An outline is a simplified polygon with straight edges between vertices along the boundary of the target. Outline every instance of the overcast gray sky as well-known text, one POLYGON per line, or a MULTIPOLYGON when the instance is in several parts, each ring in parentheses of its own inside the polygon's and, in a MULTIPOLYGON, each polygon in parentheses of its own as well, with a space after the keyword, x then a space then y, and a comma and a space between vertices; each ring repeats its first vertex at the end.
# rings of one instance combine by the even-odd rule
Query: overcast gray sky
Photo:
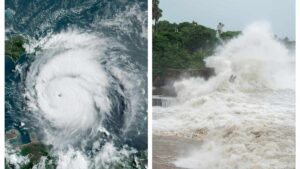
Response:
POLYGON ((286 36, 291 39, 295 40, 295 0, 160 0, 160 7, 163 11, 163 15, 162 20, 166 20, 177 23, 185 21, 195 21, 201 24, 215 29, 219 21, 225 24, 224 30, 241 30, 248 24, 255 21, 268 21, 272 26, 273 32, 280 37, 284 37, 286 36))

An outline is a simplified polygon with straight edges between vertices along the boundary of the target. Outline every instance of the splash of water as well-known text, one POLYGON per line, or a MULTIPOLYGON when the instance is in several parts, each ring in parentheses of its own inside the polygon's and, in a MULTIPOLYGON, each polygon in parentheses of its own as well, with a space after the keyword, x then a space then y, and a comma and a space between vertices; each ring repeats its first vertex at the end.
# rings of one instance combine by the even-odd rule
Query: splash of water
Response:
POLYGON ((293 168, 295 152, 295 136, 294 77, 294 58, 282 44, 275 40, 268 24, 262 23, 256 23, 247 27, 240 36, 221 47, 216 54, 206 59, 206 65, 215 69, 217 75, 206 81, 201 78, 190 78, 175 83, 175 88, 178 94, 177 103, 172 106, 153 110, 162 115, 153 121, 154 133, 169 134, 201 140, 204 144, 199 148, 181 155, 174 163, 179 167, 188 168, 226 168, 293 168))
POLYGON ((177 92, 180 96, 179 98, 192 97, 218 90, 226 90, 230 89, 239 90, 262 90, 269 89, 273 90, 280 89, 293 89, 295 80, 294 73, 294 66, 295 58, 289 54, 288 50, 286 49, 284 45, 274 39, 270 27, 267 23, 254 23, 246 28, 243 32, 242 35, 219 48, 215 55, 209 57, 205 60, 206 66, 214 68, 216 73, 216 76, 207 81, 201 78, 196 78, 177 82, 175 85, 177 92), (235 76, 235 82, 231 84, 230 77, 235 76), (189 84, 188 85, 189 81, 194 81, 189 84), (186 86, 188 90, 184 90, 186 86))

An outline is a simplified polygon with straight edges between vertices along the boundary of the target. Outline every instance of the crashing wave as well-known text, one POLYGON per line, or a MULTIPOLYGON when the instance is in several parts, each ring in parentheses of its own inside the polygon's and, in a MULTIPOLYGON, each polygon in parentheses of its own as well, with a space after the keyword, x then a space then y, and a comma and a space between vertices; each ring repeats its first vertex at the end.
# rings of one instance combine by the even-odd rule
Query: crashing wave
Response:
POLYGON ((246 28, 240 36, 221 47, 216 54, 206 58, 206 65, 215 69, 216 75, 208 80, 201 78, 191 78, 176 82, 175 87, 178 95, 174 104, 166 108, 154 109, 154 113, 159 114, 159 118, 153 120, 154 133, 163 135, 166 133, 202 141, 201 146, 193 147, 174 161, 175 166, 194 169, 199 168, 207 169, 212 168, 220 168, 224 169, 235 168, 293 168, 295 163, 294 159, 295 153, 295 111, 294 80, 295 76, 294 69, 295 59, 282 44, 274 39, 268 25, 264 23, 255 23, 246 28))

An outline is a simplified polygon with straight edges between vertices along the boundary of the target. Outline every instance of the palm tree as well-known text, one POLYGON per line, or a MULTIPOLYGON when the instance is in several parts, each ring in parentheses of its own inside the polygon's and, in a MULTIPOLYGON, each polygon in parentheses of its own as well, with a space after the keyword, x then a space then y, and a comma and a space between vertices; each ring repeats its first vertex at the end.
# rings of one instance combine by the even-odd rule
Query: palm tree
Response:
POLYGON ((154 26, 156 26, 156 24, 161 16, 162 16, 162 11, 159 7, 158 4, 159 6, 159 0, 153 0, 152 3, 152 18, 154 21, 154 26))

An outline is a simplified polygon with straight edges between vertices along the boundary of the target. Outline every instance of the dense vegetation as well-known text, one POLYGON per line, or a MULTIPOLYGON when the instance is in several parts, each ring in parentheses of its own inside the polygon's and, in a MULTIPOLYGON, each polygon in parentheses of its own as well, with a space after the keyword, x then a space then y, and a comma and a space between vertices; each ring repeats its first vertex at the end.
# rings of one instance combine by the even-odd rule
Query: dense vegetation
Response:
POLYGON ((21 167, 21 169, 28 169, 33 168, 34 165, 38 164, 42 157, 45 157, 46 159, 45 163, 46 165, 46 169, 52 169, 56 168, 54 163, 56 159, 54 157, 50 156, 49 152, 51 151, 52 146, 47 146, 43 144, 39 143, 29 143, 31 144, 24 145, 22 146, 21 151, 21 155, 24 156, 28 156, 30 160, 29 163, 26 164, 21 167))
MULTIPOLYGON (((220 39, 216 38, 216 30, 200 25, 195 22, 189 23, 190 22, 185 22, 177 24, 166 21, 160 21, 156 23, 155 28, 153 34, 153 78, 161 77, 164 78, 165 74, 168 69, 173 69, 182 70, 195 69, 200 70, 205 68, 204 62, 204 58, 213 54, 215 47, 220 43, 220 39)), ((221 34, 221 39, 226 41, 240 34, 241 32, 229 31, 221 34)))
POLYGON ((159 0, 153 0, 152 3, 152 19, 154 20, 155 24, 155 26, 157 22, 162 15, 162 11, 159 7, 159 0))
POLYGON ((14 61, 18 60, 18 59, 21 55, 25 53, 25 47, 24 49, 23 45, 26 41, 22 36, 16 35, 11 37, 7 40, 5 40, 5 55, 7 55, 11 57, 14 61))

